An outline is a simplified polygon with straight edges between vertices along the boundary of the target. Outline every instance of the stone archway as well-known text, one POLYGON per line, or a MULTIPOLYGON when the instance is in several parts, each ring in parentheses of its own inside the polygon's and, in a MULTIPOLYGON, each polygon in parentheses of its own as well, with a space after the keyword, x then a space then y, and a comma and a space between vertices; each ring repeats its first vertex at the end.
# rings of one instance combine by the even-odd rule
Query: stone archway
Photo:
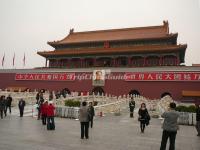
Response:
POLYGON ((139 97, 140 93, 138 90, 131 90, 129 93, 129 95, 138 95, 139 97))
POLYGON ((98 93, 101 95, 105 93, 102 87, 94 87, 92 91, 92 94, 93 92, 96 96, 98 93))
POLYGON ((71 92, 68 88, 64 88, 63 90, 62 88, 61 94, 62 94, 65 99, 66 97, 66 95, 70 95, 71 93, 71 92))
POLYGON ((172 97, 171 93, 167 92, 165 92, 161 94, 161 98, 162 98, 168 95, 168 96, 172 97))
POLYGON ((64 88, 63 91, 64 91, 68 94, 71 94, 71 92, 68 88, 64 88))

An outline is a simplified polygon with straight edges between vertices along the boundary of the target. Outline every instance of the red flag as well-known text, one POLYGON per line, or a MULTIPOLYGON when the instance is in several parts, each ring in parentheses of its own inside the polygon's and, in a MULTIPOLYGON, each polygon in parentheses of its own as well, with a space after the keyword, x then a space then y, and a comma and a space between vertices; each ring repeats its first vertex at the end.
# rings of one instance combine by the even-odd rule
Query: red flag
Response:
POLYGON ((24 67, 25 65, 25 54, 24 52, 23 64, 24 67))
POLYGON ((13 67, 15 64, 15 54, 14 52, 13 61, 13 67))
POLYGON ((4 66, 5 56, 5 52, 4 55, 2 59, 2 66, 4 66))

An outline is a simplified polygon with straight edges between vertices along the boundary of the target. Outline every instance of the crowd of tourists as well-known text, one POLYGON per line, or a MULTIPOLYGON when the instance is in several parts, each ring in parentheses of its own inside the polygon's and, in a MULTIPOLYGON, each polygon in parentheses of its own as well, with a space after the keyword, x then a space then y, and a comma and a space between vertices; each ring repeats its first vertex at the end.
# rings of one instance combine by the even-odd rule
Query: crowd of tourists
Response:
MULTIPOLYGON (((170 143, 169 146, 169 150, 175 150, 175 143, 177 131, 179 130, 178 119, 180 115, 175 109, 176 109, 176 103, 172 102, 171 102, 168 107, 168 111, 164 112, 161 116, 164 120, 162 126, 163 129, 161 142, 160 149, 161 150, 166 150, 166 147, 168 139, 169 139, 170 143)), ((144 133, 145 127, 149 125, 150 121, 150 116, 146 107, 146 103, 142 103, 140 109, 139 107, 138 116, 138 120, 140 123, 141 134, 142 133, 144 133)), ((200 108, 199 104, 196 104, 196 122, 197 136, 200 136, 200 108)), ((129 102, 130 113, 130 117, 133 118, 134 116, 133 117, 135 106, 135 102, 133 98, 131 98, 131 100, 129 102)))
POLYGON ((49 98, 49 100, 45 100, 43 96, 43 92, 41 91, 36 94, 36 101, 38 113, 37 118, 38 120, 42 120, 42 124, 47 126, 47 130, 55 130, 55 123, 54 119, 55 113, 55 107, 52 100, 53 99, 52 94, 53 93, 50 93, 49 98))
MULTIPOLYGON (((168 138, 170 142, 169 146, 169 150, 175 150, 175 143, 177 131, 179 130, 178 122, 179 114, 180 113, 175 110, 176 106, 176 103, 172 102, 169 105, 169 110, 165 112, 160 116, 165 119, 164 120, 162 127, 163 129, 161 143, 160 150, 165 150, 168 138)), ((54 93, 50 92, 48 100, 43 98, 43 92, 41 91, 36 94, 36 101, 38 113, 37 118, 38 120, 42 120, 42 124, 47 126, 47 130, 55 130, 55 123, 54 119, 55 113, 55 107, 53 103, 53 94, 54 93)), ((87 102, 85 101, 81 103, 81 104, 79 112, 80 129, 81 133, 81 139, 85 139, 83 138, 89 139, 89 127, 93 128, 93 119, 95 115, 95 111, 93 106, 93 102, 89 102, 89 106, 87 106, 87 102)), ((151 118, 145 103, 142 103, 138 111, 138 120, 140 123, 140 127, 141 133, 144 133, 145 129, 145 127, 149 125, 150 123, 151 118)), ((6 97, 7 96, 2 95, 1 97, 0 95, 0 111, 1 119, 2 119, 7 116, 7 110, 9 110, 10 115, 11 113, 11 106, 13 99, 10 94, 6 97)), ((196 104, 196 121, 197 136, 200 136, 200 109, 199 104, 196 104)), ((133 97, 132 96, 129 102, 130 114, 130 118, 134 118, 134 113, 135 107, 136 105, 133 97)), ((18 103, 19 113, 20 111, 20 117, 23 117, 24 109, 26 102, 22 99, 20 99, 18 103)))
MULTIPOLYGON (((41 91, 36 94, 36 101, 38 113, 37 118, 39 121, 41 118, 43 126, 44 125, 47 125, 47 130, 55 130, 55 123, 54 119, 55 113, 55 107, 53 103, 53 94, 51 91, 49 95, 49 100, 44 100, 43 93, 42 91, 41 91)), ((80 108, 80 113, 79 118, 81 126, 81 139, 83 139, 85 137, 87 139, 89 138, 88 134, 89 130, 89 123, 90 121, 90 126, 92 129, 93 125, 93 118, 95 115, 94 107, 92 102, 89 103, 89 107, 87 107, 87 103, 85 102, 83 102, 80 108)))

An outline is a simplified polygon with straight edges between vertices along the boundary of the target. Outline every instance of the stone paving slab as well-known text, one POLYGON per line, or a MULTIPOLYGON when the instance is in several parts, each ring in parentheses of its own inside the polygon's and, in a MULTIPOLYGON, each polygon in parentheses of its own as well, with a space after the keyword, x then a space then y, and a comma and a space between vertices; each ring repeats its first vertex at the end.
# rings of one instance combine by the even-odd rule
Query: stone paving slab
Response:
MULTIPOLYGON (((133 118, 129 118, 129 114, 127 112, 123 112, 121 116, 115 116, 112 114, 107 115, 101 118, 99 117, 95 118, 94 123, 94 128, 89 130, 89 140, 80 140, 80 122, 72 119, 58 118, 55 119, 56 125, 56 131, 47 131, 45 126, 42 125, 41 120, 36 120, 36 118, 29 117, 25 117, 21 118, 15 115, 9 115, 5 118, 0 120, 0 150, 79 150, 77 149, 86 150, 159 150, 162 131, 161 127, 160 120, 156 119, 152 119, 150 124, 146 129, 144 134, 141 134, 139 128, 139 123, 136 116, 133 120, 133 118)), ((196 137, 196 131, 194 126, 181 126, 177 136, 176 146, 176 150, 200 150, 200 137, 196 137)))

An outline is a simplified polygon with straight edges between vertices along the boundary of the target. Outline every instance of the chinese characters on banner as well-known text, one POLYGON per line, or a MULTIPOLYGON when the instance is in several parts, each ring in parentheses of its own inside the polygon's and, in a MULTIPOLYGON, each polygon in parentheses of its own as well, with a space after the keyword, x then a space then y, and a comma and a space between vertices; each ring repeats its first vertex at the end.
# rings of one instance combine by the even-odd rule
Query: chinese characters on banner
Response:
POLYGON ((15 80, 30 80, 37 81, 35 80, 50 81, 74 81, 75 79, 75 73, 21 73, 23 74, 18 73, 16 74, 15 75, 15 80))
MULTIPOLYGON (((123 78, 120 78, 120 80, 131 81, 200 81, 200 72, 133 72, 129 73, 124 73, 123 78)), ((38 81, 36 80, 45 81, 75 81, 76 79, 75 73, 16 73, 15 76, 15 80, 27 80, 38 81)), ((105 84, 106 77, 105 72, 105 70, 95 70, 93 73, 93 78, 92 78, 94 87, 95 86, 104 86, 105 84)))
POLYGON ((134 73, 125 73, 124 77, 125 81, 200 81, 200 72, 138 72, 134 73))

